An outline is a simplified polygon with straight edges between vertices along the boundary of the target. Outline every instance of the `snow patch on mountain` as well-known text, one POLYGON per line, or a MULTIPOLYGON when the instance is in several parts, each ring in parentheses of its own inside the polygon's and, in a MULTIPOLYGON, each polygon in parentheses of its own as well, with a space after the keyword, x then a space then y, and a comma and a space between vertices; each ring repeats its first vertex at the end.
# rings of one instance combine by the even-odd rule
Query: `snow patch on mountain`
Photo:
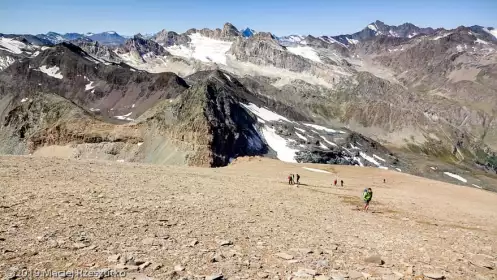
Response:
POLYGON ((448 172, 444 172, 444 174, 455 179, 465 183, 467 183, 467 179, 464 178, 459 175, 448 172))
POLYGON ((323 173, 332 174, 329 172, 324 170, 312 168, 304 167, 302 168, 313 172, 323 173))
POLYGON ((357 157, 352 158, 357 162, 359 163, 359 166, 364 167, 364 165, 361 160, 361 158, 357 157))
POLYGON ((305 134, 306 133, 308 133, 303 129, 295 127, 295 129, 305 134))
POLYGON ((338 145, 328 140, 323 136, 320 135, 321 138, 327 143, 333 146, 337 147, 338 145))
POLYGON ((360 152, 360 156, 364 159, 371 163, 372 163, 379 167, 382 165, 372 157, 363 152, 360 152))
POLYGON ((374 158, 383 162, 386 162, 384 159, 374 154, 373 155, 374 158))
POLYGON ((305 141, 309 140, 306 138, 306 137, 297 132, 294 134, 298 135, 296 136, 305 141))
POLYGON ((4 70, 6 68, 15 62, 15 59, 9 56, 0 56, 0 71, 4 70))
POLYGON ((335 133, 338 131, 331 129, 318 125, 314 124, 304 123, 305 126, 311 127, 315 129, 325 131, 331 133, 335 133))
POLYGON ((398 34, 395 32, 391 30, 389 30, 389 34, 393 37, 400 37, 399 34, 398 34))
POLYGON ((87 83, 85 86, 85 91, 91 90, 92 89, 96 87, 93 85, 93 81, 90 81, 88 85, 87 83))
POLYGON ((304 40, 305 38, 304 36, 298 35, 292 35, 288 36, 280 37, 279 40, 281 42, 295 43, 297 44, 304 40))
POLYGON ((224 73, 223 73, 226 78, 231 82, 232 82, 232 80, 230 76, 228 74, 224 73))
POLYGON ((349 38, 346 38, 349 44, 357 44, 360 42, 358 40, 349 38))
POLYGON ((134 119, 128 117, 133 113, 131 111, 130 113, 120 116, 114 116, 114 118, 116 118, 120 120, 122 120, 133 121, 134 119))
POLYGON ((37 69, 42 72, 49 76, 59 79, 63 79, 63 75, 60 73, 60 70, 58 66, 48 67, 44 65, 40 67, 37 69))
POLYGON ((367 27, 372 30, 376 32, 377 31, 378 31, 375 25, 371 24, 370 23, 367 27))
POLYGON ((446 37, 452 34, 452 32, 448 32, 450 33, 447 33, 437 36, 430 40, 438 40, 442 38, 446 37))
POLYGON ((289 162, 296 162, 295 157, 296 153, 300 150, 293 149, 288 147, 287 145, 289 141, 276 134, 275 130, 266 126, 262 127, 262 134, 268 145, 273 150, 277 153, 277 158, 282 161, 289 162))
POLYGON ((278 114, 268 110, 265 108, 259 107, 256 105, 252 103, 248 104, 245 104, 241 103, 242 106, 254 114, 259 118, 257 119, 261 119, 264 121, 284 121, 291 122, 290 120, 278 114))
POLYGON ((287 47, 287 50, 292 53, 303 57, 313 61, 321 63, 321 60, 318 55, 316 51, 311 47, 305 46, 298 46, 294 47, 287 47))
POLYGON ((476 43, 487 45, 490 44, 486 41, 482 40, 478 38, 477 38, 475 42, 476 43))
POLYGON ((338 44, 344 47, 348 47, 347 45, 343 44, 344 43, 338 41, 332 37, 330 36, 320 36, 319 39, 325 42, 334 44, 338 44))

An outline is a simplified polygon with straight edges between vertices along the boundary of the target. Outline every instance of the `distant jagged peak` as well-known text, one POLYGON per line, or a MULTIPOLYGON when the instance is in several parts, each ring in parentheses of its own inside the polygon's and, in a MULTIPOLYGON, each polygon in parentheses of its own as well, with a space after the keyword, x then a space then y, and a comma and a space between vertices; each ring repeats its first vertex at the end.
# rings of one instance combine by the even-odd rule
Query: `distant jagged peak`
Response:
POLYGON ((137 52, 139 55, 143 55, 151 53, 155 55, 162 56, 169 54, 159 43, 153 40, 143 38, 137 34, 131 38, 127 39, 124 43, 122 47, 118 48, 117 53, 137 52))
POLYGON ((254 30, 248 27, 246 27, 246 28, 240 31, 242 36, 247 38, 250 37, 254 36, 257 32, 254 30))

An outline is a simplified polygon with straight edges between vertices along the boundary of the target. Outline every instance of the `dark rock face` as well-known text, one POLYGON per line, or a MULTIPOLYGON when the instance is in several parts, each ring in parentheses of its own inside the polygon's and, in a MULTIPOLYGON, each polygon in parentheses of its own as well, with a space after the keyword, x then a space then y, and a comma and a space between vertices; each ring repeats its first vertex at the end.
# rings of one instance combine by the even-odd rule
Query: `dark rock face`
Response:
POLYGON ((330 164, 351 165, 359 165, 359 163, 348 155, 346 152, 337 148, 332 148, 334 149, 323 151, 325 150, 313 150, 309 151, 309 150, 297 152, 295 158, 297 162, 302 163, 330 164))
POLYGON ((242 156, 248 156, 259 155, 267 153, 267 148, 263 141, 260 137, 255 128, 256 121, 241 107, 235 96, 217 83, 208 83, 206 87, 206 92, 207 103, 204 113, 210 125, 213 136, 212 148, 214 156, 212 166, 223 166, 228 164, 231 158, 242 156))
POLYGON ((363 151, 368 152, 374 152, 382 154, 391 155, 393 155, 390 151, 383 146, 377 142, 369 138, 357 133, 353 132, 350 132, 345 139, 346 143, 351 143, 355 145, 359 145, 363 151))

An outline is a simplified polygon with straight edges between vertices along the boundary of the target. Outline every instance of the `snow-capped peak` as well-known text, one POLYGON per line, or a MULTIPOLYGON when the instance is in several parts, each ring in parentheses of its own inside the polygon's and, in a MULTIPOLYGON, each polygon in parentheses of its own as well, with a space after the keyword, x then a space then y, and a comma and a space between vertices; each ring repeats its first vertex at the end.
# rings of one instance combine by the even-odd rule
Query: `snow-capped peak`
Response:
POLYGON ((84 35, 88 36, 92 36, 96 33, 91 32, 88 32, 84 35))
POLYGON ((108 31, 103 33, 106 33, 104 34, 112 35, 116 35, 118 34, 114 31, 108 31))

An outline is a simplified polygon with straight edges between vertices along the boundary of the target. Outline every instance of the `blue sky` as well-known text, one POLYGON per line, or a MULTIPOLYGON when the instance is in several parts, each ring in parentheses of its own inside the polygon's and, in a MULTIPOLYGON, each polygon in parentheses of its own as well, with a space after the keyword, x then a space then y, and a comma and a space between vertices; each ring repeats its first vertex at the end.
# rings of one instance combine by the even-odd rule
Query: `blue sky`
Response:
POLYGON ((212 28, 221 27, 226 22, 232 22, 237 28, 248 27, 262 31, 270 31, 277 35, 302 34, 327 35, 336 35, 357 32, 369 23, 377 19, 391 25, 396 25, 406 22, 410 22, 422 27, 426 26, 452 28, 462 25, 480 25, 497 27, 497 0, 410 0, 368 0, 251 0, 247 1, 207 0, 140 0, 0 0, 0 33, 28 33, 35 34, 53 31, 62 33, 69 32, 96 32, 113 30, 121 34, 130 35, 138 33, 154 33, 163 29, 183 32, 190 28, 212 28))

